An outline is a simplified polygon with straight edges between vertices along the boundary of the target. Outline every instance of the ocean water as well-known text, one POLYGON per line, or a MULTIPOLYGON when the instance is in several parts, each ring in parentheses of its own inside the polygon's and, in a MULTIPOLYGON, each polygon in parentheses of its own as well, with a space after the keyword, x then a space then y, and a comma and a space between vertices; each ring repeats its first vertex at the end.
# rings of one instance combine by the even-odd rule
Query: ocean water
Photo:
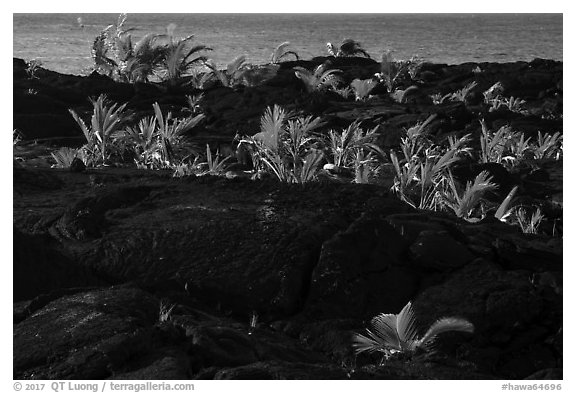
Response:
MULTIPOLYGON (((222 67, 239 55, 246 55, 249 63, 267 63, 274 48, 286 40, 303 59, 326 55, 326 42, 337 44, 347 37, 360 42, 373 58, 379 59, 384 50, 392 50, 395 58, 406 59, 416 55, 426 60, 451 64, 488 61, 495 62, 530 61, 536 57, 563 60, 563 14, 128 14, 127 27, 137 28, 131 34, 137 39, 150 32, 163 33, 170 22, 177 25, 176 36, 183 37, 194 33, 196 43, 210 46, 214 50, 208 54, 222 67)), ((118 14, 13 14, 13 56, 26 59, 39 59, 46 68, 60 72, 74 74, 84 74, 91 64, 90 52, 93 39, 105 27, 116 22, 118 14), (79 26, 78 17, 83 26, 79 26)))

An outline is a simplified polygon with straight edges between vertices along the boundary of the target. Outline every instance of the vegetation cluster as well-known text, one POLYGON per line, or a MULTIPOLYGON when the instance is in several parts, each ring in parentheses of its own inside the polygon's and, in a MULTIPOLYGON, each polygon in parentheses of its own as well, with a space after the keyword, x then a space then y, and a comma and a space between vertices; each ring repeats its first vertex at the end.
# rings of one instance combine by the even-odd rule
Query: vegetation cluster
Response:
MULTIPOLYGON (((290 111, 278 105, 267 107, 261 118, 260 127, 253 135, 236 135, 236 152, 248 155, 251 168, 243 168, 244 174, 257 178, 268 176, 285 183, 305 184, 317 181, 330 181, 381 184, 387 173, 392 179, 391 190, 402 200, 417 209, 449 212, 473 223, 489 216, 517 226, 525 233, 538 233, 539 225, 545 218, 538 207, 521 205, 514 199, 519 187, 513 187, 502 201, 494 201, 493 194, 499 188, 488 171, 482 171, 469 181, 460 181, 454 174, 454 168, 463 163, 485 164, 496 163, 510 170, 542 160, 560 160, 563 154, 563 139, 561 133, 538 133, 537 139, 528 138, 506 125, 492 131, 484 120, 480 121, 481 132, 475 135, 462 132, 437 141, 429 131, 435 115, 404 130, 399 146, 385 149, 379 141, 387 129, 381 126, 369 127, 356 120, 343 129, 327 129, 321 117, 290 111)), ((192 142, 189 137, 206 119, 201 106, 203 97, 203 93, 187 96, 188 106, 184 111, 188 115, 178 117, 163 111, 157 102, 152 105, 153 115, 142 117, 127 109, 127 105, 111 102, 103 95, 91 99, 93 109, 88 122, 82 114, 69 110, 85 137, 85 144, 77 149, 63 147, 52 154, 57 168, 69 168, 77 158, 90 168, 115 165, 134 165, 138 168, 171 171, 175 177, 227 174, 234 158, 192 142)), ((222 70, 204 54, 212 50, 207 45, 193 44, 193 36, 176 38, 174 25, 169 26, 164 34, 147 34, 134 44, 123 13, 115 25, 110 25, 95 38, 92 50, 95 70, 121 82, 146 83, 156 80, 171 86, 183 86, 201 90, 217 85, 233 88, 261 85, 275 76, 282 61, 300 56, 285 41, 275 49, 267 66, 255 66, 248 63, 245 56, 238 56, 222 70)), ((382 87, 388 100, 405 103, 411 88, 400 89, 418 81, 423 61, 419 59, 394 60, 389 50, 381 57, 380 72, 367 79, 354 79, 348 84, 342 76, 343 72, 327 62, 311 70, 295 65, 292 70, 307 95, 339 94, 343 99, 364 102, 371 100, 374 89, 382 87)), ((355 348, 358 353, 380 351, 387 357, 398 351, 414 351, 429 344, 438 334, 451 330, 471 332, 474 328, 466 321, 453 318, 439 320, 422 337, 418 334, 414 315, 409 303, 399 315, 383 314, 375 318, 367 336, 355 335, 355 348)), ((505 108, 513 112, 523 113, 526 102, 517 98, 504 96, 503 84, 497 83, 482 93, 484 99, 481 104, 487 113, 505 108)), ((466 102, 479 85, 475 81, 459 90, 446 94, 436 93, 429 98, 436 105, 452 102, 466 102)), ((329 55, 336 57, 358 56, 371 57, 357 41, 347 39, 338 47, 328 43, 329 55)), ((29 63, 29 76, 34 78, 38 64, 29 63)), ((18 143, 19 135, 14 130, 14 144, 18 143)))

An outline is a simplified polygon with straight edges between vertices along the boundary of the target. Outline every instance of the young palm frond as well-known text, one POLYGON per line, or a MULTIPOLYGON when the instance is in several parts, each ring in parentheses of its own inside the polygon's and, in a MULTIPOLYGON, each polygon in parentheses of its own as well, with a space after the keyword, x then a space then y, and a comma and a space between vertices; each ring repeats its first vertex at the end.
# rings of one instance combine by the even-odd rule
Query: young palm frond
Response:
POLYGON ((391 354, 398 352, 413 352, 419 348, 428 349, 430 344, 435 340, 437 336, 443 333, 451 331, 455 331, 472 333, 474 329, 473 325, 464 319, 451 317, 440 319, 433 324, 422 337, 419 337, 419 326, 414 312, 412 308, 411 301, 401 311, 399 314, 379 314, 370 321, 370 329, 366 329, 367 335, 356 333, 353 338, 353 344, 356 354, 365 353, 382 352, 386 358, 391 354))
POLYGON ((494 191, 499 187, 490 181, 492 179, 487 171, 483 171, 477 175, 473 182, 468 182, 464 191, 460 193, 451 174, 448 176, 449 192, 444 195, 444 204, 454 212, 459 217, 467 220, 471 220, 471 215, 481 201, 483 197, 487 192, 494 191))
POLYGON ((302 67, 294 67, 296 77, 302 80, 306 89, 310 93, 326 90, 331 88, 335 89, 340 82, 340 78, 335 74, 341 73, 341 70, 335 69, 329 70, 325 69, 329 66, 328 62, 320 65, 312 72, 302 67))
POLYGON ((78 155, 79 150, 77 149, 66 147, 61 147, 61 148, 51 153, 52 158, 54 159, 55 163, 52 167, 55 168, 70 168, 73 161, 78 155))
POLYGON ((359 79, 354 79, 350 85, 354 92, 356 97, 356 101, 363 101, 368 98, 370 93, 376 86, 378 82, 372 79, 361 80, 359 79))
POLYGON ((437 336, 443 333, 450 332, 459 332, 472 333, 474 332, 474 328, 473 324, 466 320, 459 318, 449 317, 445 317, 440 319, 433 323, 421 339, 418 340, 417 347, 428 347, 436 340, 437 336))
POLYGON ((271 63, 275 64, 279 63, 285 58, 291 55, 295 57, 296 60, 300 60, 298 55, 295 51, 287 50, 287 48, 290 44, 290 42, 283 42, 275 48, 275 49, 271 56, 271 63))
POLYGON ((501 221, 506 221, 507 218, 510 217, 515 207, 511 207, 511 202, 515 195, 518 189, 518 186, 514 186, 510 191, 503 201, 499 206, 494 215, 498 219, 501 221))

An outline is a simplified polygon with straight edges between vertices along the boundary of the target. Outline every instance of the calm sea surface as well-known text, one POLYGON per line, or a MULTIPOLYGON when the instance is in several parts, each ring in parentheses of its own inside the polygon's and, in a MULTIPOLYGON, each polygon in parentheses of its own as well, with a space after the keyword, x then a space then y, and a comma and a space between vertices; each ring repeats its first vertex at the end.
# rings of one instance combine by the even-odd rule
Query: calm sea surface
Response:
MULTIPOLYGON (((127 27, 134 27, 133 38, 139 38, 148 32, 163 33, 170 22, 177 24, 176 35, 182 37, 193 34, 197 42, 214 48, 209 54, 219 65, 224 65, 243 53, 251 63, 268 63, 273 48, 285 41, 290 41, 292 49, 305 59, 326 54, 326 42, 339 43, 345 38, 356 39, 378 61, 384 49, 391 49, 397 59, 405 59, 415 55, 430 61, 449 63, 476 61, 507 62, 521 60, 531 60, 536 57, 563 60, 563 14, 128 14, 127 27)), ((93 39, 105 26, 116 23, 118 14, 13 14, 13 55, 20 58, 41 60, 46 68, 66 73, 80 74, 91 65, 90 51, 93 39), (83 28, 79 27, 78 18, 82 20, 83 28)))

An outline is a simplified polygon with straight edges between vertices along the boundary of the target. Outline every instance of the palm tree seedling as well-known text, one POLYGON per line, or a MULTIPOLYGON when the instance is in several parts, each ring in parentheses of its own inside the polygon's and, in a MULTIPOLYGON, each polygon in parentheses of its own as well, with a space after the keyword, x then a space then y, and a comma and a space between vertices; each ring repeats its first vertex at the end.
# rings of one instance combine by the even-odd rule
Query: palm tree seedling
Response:
POLYGON ((153 106, 158 124, 159 128, 159 141, 161 148, 162 163, 169 166, 175 158, 176 153, 176 149, 182 142, 185 133, 189 131, 195 127, 204 119, 205 115, 201 114, 195 116, 182 119, 172 119, 172 113, 169 111, 165 119, 158 103, 154 103, 153 106))
POLYGON ((206 148, 206 164, 207 168, 206 173, 213 175, 219 175, 226 170, 226 162, 232 157, 228 156, 222 160, 220 158, 219 151, 216 152, 215 156, 213 156, 209 146, 207 143, 206 148))
POLYGON ((517 113, 525 113, 524 109, 523 108, 526 103, 526 101, 519 98, 515 98, 512 96, 504 100, 504 103, 506 107, 507 107, 509 111, 517 113))
POLYGON ((215 62, 211 60, 207 61, 206 65, 211 71, 214 76, 220 81, 223 86, 228 87, 233 87, 239 84, 242 80, 243 75, 249 68, 249 63, 247 63, 245 55, 241 55, 237 57, 227 65, 226 70, 219 70, 215 62))
POLYGON ((52 158, 54 159, 55 163, 51 168, 70 168, 74 159, 78 156, 79 150, 80 149, 76 149, 67 147, 61 147, 61 148, 51 153, 52 158))
POLYGON ((523 208, 518 208, 516 211, 516 220, 518 224, 524 233, 529 234, 537 234, 540 224, 544 217, 544 216, 541 212, 540 208, 537 208, 529 218, 527 211, 523 208))
POLYGON ((492 132, 489 130, 485 121, 481 119, 482 134, 480 138, 481 152, 480 162, 484 163, 493 162, 499 163, 512 161, 516 158, 510 154, 510 149, 511 141, 519 136, 508 126, 502 126, 497 132, 492 132))
POLYGON ((256 311, 252 311, 251 316, 250 314, 249 324, 248 335, 251 335, 255 330, 257 326, 258 322, 258 314, 256 311))
POLYGON ((461 191, 450 173, 448 177, 448 186, 443 196, 443 203, 459 217, 472 222, 477 221, 481 218, 471 216, 481 202, 484 195, 488 192, 494 191, 499 187, 490 181, 492 180, 487 171, 483 171, 476 176, 473 182, 467 182, 465 189, 461 191))
POLYGON ((173 85, 179 82, 184 75, 188 74, 190 70, 199 65, 203 64, 208 60, 206 56, 200 56, 198 53, 213 50, 205 45, 191 45, 194 36, 190 35, 182 39, 174 39, 174 32, 176 25, 172 24, 167 27, 167 34, 169 38, 169 42, 165 49, 165 56, 163 60, 162 67, 164 71, 164 75, 163 79, 173 85))
POLYGON ((290 42, 284 42, 282 43, 276 47, 271 56, 270 60, 272 64, 277 64, 283 61, 283 59, 287 58, 289 56, 294 56, 295 60, 299 60, 299 58, 298 54, 294 51, 288 50, 287 48, 290 44, 290 42))
POLYGON ((543 134, 538 130, 538 136, 537 143, 533 150, 535 159, 541 159, 554 158, 557 160, 562 156, 563 144, 563 137, 558 131, 552 135, 547 133, 543 134))
POLYGON ((352 39, 347 38, 343 40, 338 49, 331 43, 329 42, 326 44, 328 52, 331 56, 338 57, 355 57, 361 55, 367 58, 370 58, 370 56, 362 47, 360 43, 352 39))
POLYGON ((465 102, 465 101, 467 97, 474 88, 478 85, 476 81, 473 81, 461 89, 451 94, 450 99, 453 101, 465 102))
POLYGON ((360 126, 358 122, 353 122, 345 129, 340 133, 333 130, 329 131, 327 145, 332 162, 336 167, 343 168, 341 167, 350 168, 354 165, 358 151, 364 151, 367 153, 371 151, 379 154, 384 158, 384 153, 375 143, 378 136, 377 132, 378 127, 365 131, 360 126))
POLYGON ((148 34, 135 44, 132 43, 132 37, 130 33, 135 28, 123 29, 127 18, 126 14, 120 14, 116 25, 108 25, 95 39, 92 46, 92 56, 96 70, 123 82, 148 82, 150 77, 158 70, 165 56, 165 47, 157 42, 166 36, 162 34, 148 34))
POLYGON ((188 104, 188 108, 192 114, 200 113, 201 112, 201 108, 200 104, 204 98, 204 93, 199 93, 201 94, 193 95, 187 95, 185 96, 188 104))
POLYGON ((350 85, 354 92, 357 101, 364 101, 368 98, 370 93, 378 83, 378 82, 372 79, 361 80, 359 79, 354 79, 350 85))
POLYGON ((375 77, 379 79, 381 83, 384 83, 389 94, 395 91, 401 81, 405 79, 412 79, 411 75, 415 75, 417 69, 421 61, 414 59, 405 61, 393 59, 392 52, 389 50, 383 53, 382 57, 380 73, 375 74, 375 77))
POLYGON ((430 95, 430 97, 434 105, 438 105, 442 104, 451 98, 453 93, 450 93, 443 95, 440 93, 436 93, 432 95, 430 95))
POLYGON ((162 167, 160 145, 158 140, 159 136, 156 117, 147 117, 140 120, 136 126, 128 128, 116 134, 115 140, 127 151, 132 153, 136 164, 138 168, 158 169, 162 167))
POLYGON ((18 145, 22 140, 22 135, 20 131, 16 129, 13 129, 13 145, 14 147, 18 145))
POLYGON ((250 152, 255 168, 273 173, 281 182, 294 183, 305 183, 314 179, 319 169, 323 154, 313 148, 316 139, 311 135, 312 131, 321 125, 320 119, 310 116, 303 118, 290 119, 291 115, 276 104, 273 108, 268 107, 261 119, 260 132, 251 137, 244 137, 240 141, 250 152))
POLYGON ((435 341, 439 335, 448 332, 459 332, 474 333, 474 325, 463 318, 445 317, 439 319, 430 326, 424 335, 419 334, 420 328, 411 304, 409 301, 399 314, 379 314, 370 321, 370 328, 366 329, 366 334, 355 333, 353 337, 353 347, 356 354, 381 352, 383 356, 380 365, 394 353, 403 353, 412 354, 418 350, 431 350, 435 341))
POLYGON ((42 64, 41 60, 36 59, 32 59, 26 62, 26 72, 30 80, 31 79, 39 79, 37 75, 37 73, 41 68, 42 64))
POLYGON ((320 65, 313 70, 315 71, 310 71, 302 67, 294 67, 296 77, 303 81, 305 88, 308 93, 312 93, 320 91, 324 91, 330 89, 336 89, 341 80, 336 74, 343 72, 337 69, 332 69, 328 70, 329 64, 328 62, 325 63, 320 65))
POLYGON ((125 112, 126 104, 120 105, 116 103, 110 104, 105 95, 101 95, 96 99, 90 98, 93 108, 93 112, 89 128, 76 112, 70 109, 69 110, 74 119, 80 127, 88 143, 82 148, 86 150, 89 160, 92 165, 107 163, 110 155, 109 146, 110 148, 112 135, 123 129, 128 116, 127 112, 125 112))
POLYGON ((177 304, 171 304, 164 301, 161 301, 160 305, 159 314, 159 322, 163 323, 171 320, 173 311, 176 305, 177 304))
POLYGON ((502 94, 504 90, 503 86, 501 82, 497 82, 485 91, 483 93, 485 103, 490 104, 491 102, 502 94))

